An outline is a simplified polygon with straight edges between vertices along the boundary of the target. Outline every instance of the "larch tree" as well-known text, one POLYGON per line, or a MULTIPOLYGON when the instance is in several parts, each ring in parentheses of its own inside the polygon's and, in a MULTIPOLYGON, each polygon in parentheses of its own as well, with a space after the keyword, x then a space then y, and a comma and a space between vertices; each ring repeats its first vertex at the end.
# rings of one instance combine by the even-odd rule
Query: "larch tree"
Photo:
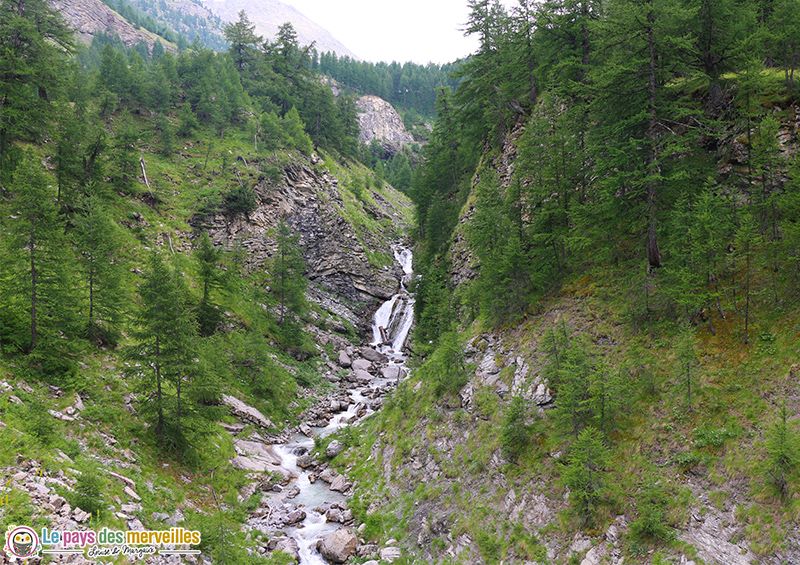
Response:
POLYGON ((10 238, 4 238, 6 247, 5 252, 10 256, 9 270, 5 272, 3 298, 12 309, 27 311, 29 339, 23 348, 29 354, 41 347, 43 339, 53 345, 59 332, 74 336, 76 303, 68 283, 71 265, 64 236, 64 226, 58 215, 55 193, 51 188, 41 166, 32 154, 26 154, 14 174, 14 183, 10 186, 13 197, 8 204, 10 238))
POLYGON ((305 298, 307 283, 305 276, 305 264, 299 242, 299 235, 293 234, 290 227, 285 221, 281 221, 276 232, 277 251, 271 262, 270 275, 270 289, 273 295, 277 299, 279 307, 279 325, 283 326, 289 318, 289 313, 301 314, 307 306, 305 298))
POLYGON ((73 32, 58 13, 51 8, 46 0, 4 0, 0 5, 0 176, 1 182, 8 182, 15 166, 11 157, 13 143, 20 139, 39 139, 48 131, 51 118, 51 108, 55 103, 57 91, 64 86, 65 75, 62 71, 74 49, 73 32))
POLYGON ((617 0, 608 3, 608 17, 598 24, 598 33, 602 38, 603 62, 593 69, 593 86, 596 90, 593 113, 599 121, 598 135, 609 141, 602 143, 598 139, 598 163, 607 184, 607 189, 618 196, 613 199, 635 214, 633 220, 640 223, 640 229, 644 234, 646 252, 650 266, 661 267, 662 257, 658 236, 660 213, 665 181, 662 162, 668 152, 669 123, 680 119, 682 112, 665 97, 665 84, 686 67, 684 52, 690 47, 691 41, 686 30, 693 13, 676 0, 617 0))

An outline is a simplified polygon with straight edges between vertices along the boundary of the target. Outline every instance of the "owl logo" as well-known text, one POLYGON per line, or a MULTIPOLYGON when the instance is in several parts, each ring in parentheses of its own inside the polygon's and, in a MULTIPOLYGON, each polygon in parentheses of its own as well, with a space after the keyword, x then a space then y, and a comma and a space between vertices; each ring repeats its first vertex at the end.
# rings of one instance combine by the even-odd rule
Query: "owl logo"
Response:
POLYGON ((26 558, 38 552, 41 548, 38 536, 32 528, 25 526, 12 526, 8 527, 6 534, 6 543, 4 549, 10 556, 21 558, 26 558))

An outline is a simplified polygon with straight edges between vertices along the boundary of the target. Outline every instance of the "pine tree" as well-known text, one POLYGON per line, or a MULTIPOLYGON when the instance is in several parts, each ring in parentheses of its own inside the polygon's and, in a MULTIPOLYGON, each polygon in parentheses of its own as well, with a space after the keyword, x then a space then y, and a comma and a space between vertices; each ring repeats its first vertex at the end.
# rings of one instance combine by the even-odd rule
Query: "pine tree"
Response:
POLYGON ((293 147, 305 155, 310 156, 313 151, 313 145, 310 138, 305 130, 305 126, 302 121, 296 106, 292 107, 283 119, 283 129, 286 135, 293 147))
POLYGON ((87 338, 101 344, 117 344, 125 311, 126 299, 122 289, 124 270, 121 260, 120 238, 117 227, 111 218, 106 207, 98 196, 93 195, 83 199, 73 220, 74 226, 74 238, 78 253, 78 266, 85 280, 88 311, 84 313, 87 338))
POLYGON ((112 144, 112 161, 114 166, 112 170, 112 182, 118 191, 128 194, 134 194, 138 192, 139 159, 140 155, 137 149, 137 144, 139 140, 139 131, 129 117, 124 117, 117 126, 112 144))
POLYGON ((779 410, 779 418, 767 432, 766 444, 769 460, 769 466, 766 470, 768 479, 777 490, 782 498, 786 499, 789 494, 789 475, 797 466, 800 461, 800 435, 794 430, 790 428, 788 419, 789 415, 785 399, 779 410))
POLYGON ((201 335, 206 336, 212 335, 222 317, 219 307, 212 299, 212 291, 219 291, 224 289, 229 277, 222 264, 223 253, 215 248, 209 237, 207 232, 203 232, 195 254, 198 263, 200 280, 202 284, 202 295, 197 314, 201 335))
POLYGON ((693 43, 692 55, 694 59, 694 64, 709 81, 709 97, 711 106, 715 108, 722 102, 721 76, 728 71, 738 69, 742 62, 743 51, 746 41, 756 27, 756 19, 751 3, 734 0, 694 0, 688 3, 695 12, 690 24, 693 43))
POLYGON ((693 329, 688 323, 684 323, 681 327, 678 337, 677 350, 677 364, 675 368, 680 387, 684 389, 687 408, 689 412, 693 412, 693 401, 692 399, 693 389, 696 385, 696 372, 698 361, 696 346, 696 340, 693 329))
POLYGON ((237 71, 241 74, 251 72, 251 67, 255 58, 255 52, 256 46, 263 42, 263 38, 255 34, 255 24, 252 23, 244 10, 240 10, 238 14, 238 22, 227 24, 224 29, 224 34, 230 45, 228 53, 232 58, 237 71))
POLYGON ((591 523, 603 491, 605 470, 609 454, 608 448, 603 444, 600 432, 591 426, 580 432, 576 441, 570 448, 567 466, 563 474, 564 481, 570 490, 570 500, 584 524, 591 523))
POLYGON ((597 32, 602 38, 606 57, 604 63, 594 67, 592 79, 598 94, 593 103, 593 115, 601 122, 595 132, 607 141, 596 143, 601 150, 597 157, 601 175, 605 177, 606 191, 617 196, 612 199, 618 210, 628 210, 627 223, 637 222, 635 229, 644 233, 646 253, 651 266, 660 267, 662 259, 658 234, 661 214, 658 206, 664 201, 665 179, 663 160, 678 148, 671 148, 668 142, 673 141, 664 123, 681 120, 683 110, 667 98, 664 85, 677 74, 686 70, 687 66, 684 54, 691 44, 685 30, 693 13, 675 0, 616 0, 608 3, 608 17, 598 24, 597 32))
POLYGON ((0 181, 4 184, 10 182, 10 176, 16 165, 11 158, 12 143, 21 139, 40 139, 48 130, 52 109, 58 97, 57 93, 63 87, 66 75, 63 71, 73 51, 74 43, 72 31, 57 12, 50 8, 46 0, 8 0, 0 3, 0 102, 0 181))
POLYGON ((302 314, 306 308, 305 292, 307 285, 307 280, 305 276, 305 264, 299 242, 299 235, 293 234, 287 223, 282 220, 277 228, 276 239, 277 246, 276 253, 271 262, 270 275, 270 291, 277 298, 279 305, 279 325, 283 326, 290 318, 289 313, 296 315, 302 314))
POLYGON ((786 86, 790 93, 797 94, 797 88, 794 76, 795 71, 800 63, 800 22, 795 16, 800 10, 800 0, 780 0, 776 5, 767 23, 768 33, 766 41, 769 58, 774 59, 778 66, 784 70, 786 86))
POLYGON ((527 410, 526 401, 524 397, 518 395, 513 397, 507 409, 504 419, 502 431, 502 441, 503 451, 506 457, 513 462, 517 461, 530 443, 530 431, 526 423, 527 410))
POLYGON ((55 195, 50 189, 41 165, 35 162, 33 154, 26 154, 15 173, 11 191, 14 197, 9 204, 13 219, 9 223, 10 237, 4 238, 8 247, 4 251, 9 254, 9 271, 4 274, 6 287, 3 292, 4 301, 12 310, 25 311, 29 329, 29 338, 23 349, 28 353, 41 349, 59 348, 58 332, 74 337, 76 333, 75 315, 77 303, 71 293, 73 286, 68 283, 71 268, 63 234, 64 227, 58 216, 55 195))
POLYGON ((145 399, 141 406, 141 412, 149 420, 154 434, 165 450, 185 455, 209 429, 209 423, 204 414, 206 401, 218 394, 218 389, 199 360, 196 320, 187 302, 188 293, 181 274, 164 263, 157 253, 152 253, 150 269, 138 289, 142 302, 136 317, 137 328, 132 332, 133 343, 127 348, 126 357, 130 365, 126 372, 137 381, 145 399))

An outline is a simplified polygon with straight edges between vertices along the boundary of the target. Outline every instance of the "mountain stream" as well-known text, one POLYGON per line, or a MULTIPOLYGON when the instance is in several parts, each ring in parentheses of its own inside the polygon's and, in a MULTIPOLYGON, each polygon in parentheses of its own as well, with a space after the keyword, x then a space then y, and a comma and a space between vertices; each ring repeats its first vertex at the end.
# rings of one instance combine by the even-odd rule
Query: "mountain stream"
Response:
MULTIPOLYGON (((285 506, 287 502, 294 512, 305 514, 304 518, 283 531, 296 542, 301 565, 329 565, 317 549, 318 542, 343 526, 339 522, 327 522, 326 509, 345 507, 346 498, 344 494, 330 489, 331 485, 317 478, 311 470, 298 465, 298 459, 313 450, 315 437, 322 438, 362 419, 373 412, 369 399, 374 398, 395 386, 404 373, 402 367, 405 362, 403 350, 414 319, 414 299, 406 289, 412 278, 412 251, 397 246, 394 250, 395 258, 402 268, 403 274, 400 284, 400 291, 378 309, 373 318, 373 342, 369 345, 388 358, 379 375, 364 383, 359 382, 357 387, 349 391, 349 405, 346 410, 335 414, 326 427, 311 428, 311 436, 300 433, 293 434, 288 443, 273 446, 274 453, 280 460, 280 468, 293 479, 283 488, 282 493, 292 493, 274 495, 272 504, 285 506)), ((274 532, 277 526, 267 517, 249 520, 252 527, 265 532, 274 532)))

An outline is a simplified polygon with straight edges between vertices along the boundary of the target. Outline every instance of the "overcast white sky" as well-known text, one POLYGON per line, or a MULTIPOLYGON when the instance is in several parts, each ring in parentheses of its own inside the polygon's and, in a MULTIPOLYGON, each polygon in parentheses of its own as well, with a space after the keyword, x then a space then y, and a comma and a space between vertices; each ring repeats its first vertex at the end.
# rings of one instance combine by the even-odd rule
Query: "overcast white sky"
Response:
MULTIPOLYGON (((362 59, 375 62, 413 62, 421 64, 432 62, 440 64, 447 63, 466 56, 477 50, 477 39, 465 38, 461 30, 468 18, 467 0, 281 0, 287 4, 292 5, 313 21, 327 29, 341 42, 362 59)), ((509 5, 512 0, 506 0, 505 4, 509 5)))

